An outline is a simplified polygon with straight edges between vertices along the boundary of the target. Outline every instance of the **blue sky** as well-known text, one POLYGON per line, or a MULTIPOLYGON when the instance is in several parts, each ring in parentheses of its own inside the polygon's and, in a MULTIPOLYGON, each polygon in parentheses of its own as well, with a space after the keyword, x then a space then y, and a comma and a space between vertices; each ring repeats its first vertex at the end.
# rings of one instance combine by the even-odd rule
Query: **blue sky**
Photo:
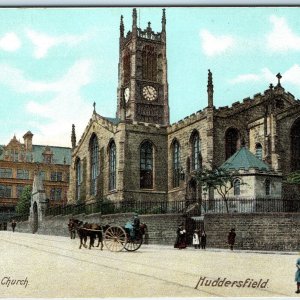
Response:
MULTIPOLYGON (((22 141, 22 135, 30 129, 34 135, 34 144, 70 146, 70 135, 72 122, 76 125, 77 139, 79 139, 93 111, 93 101, 97 104, 96 109, 99 114, 111 117, 115 116, 116 105, 119 29, 120 15, 124 14, 125 32, 131 29, 131 18, 132 8, 85 8, 7 9, 1 8, 0 13, 0 113, 0 144, 7 144, 14 134, 22 141)), ((275 76, 279 71, 283 75, 282 82, 285 89, 300 99, 300 27, 299 8, 289 8, 270 7, 266 8, 167 8, 167 47, 170 117, 171 124, 207 106, 207 70, 211 69, 213 74, 215 107, 224 106, 266 90, 271 82, 276 85, 277 80, 275 76)), ((138 8, 138 23, 143 30, 150 20, 154 31, 161 31, 161 8, 138 8)))

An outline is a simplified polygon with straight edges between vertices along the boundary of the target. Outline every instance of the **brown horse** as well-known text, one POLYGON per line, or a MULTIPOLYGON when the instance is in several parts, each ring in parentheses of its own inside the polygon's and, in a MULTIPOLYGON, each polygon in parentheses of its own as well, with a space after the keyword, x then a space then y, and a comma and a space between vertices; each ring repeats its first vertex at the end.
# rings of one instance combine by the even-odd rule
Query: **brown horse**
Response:
POLYGON ((101 250, 103 250, 103 232, 110 226, 108 225, 102 226, 102 225, 94 223, 87 223, 87 222, 77 227, 77 232, 80 239, 80 244, 79 249, 81 249, 82 245, 86 248, 86 242, 88 237, 90 238, 89 249, 91 249, 91 247, 94 247, 94 242, 98 237, 98 243, 96 247, 99 247, 100 243, 101 245, 100 251, 101 250))
POLYGON ((68 229, 70 234, 70 238, 73 239, 75 239, 76 235, 76 229, 78 225, 81 222, 77 219, 71 218, 70 217, 68 225, 68 229))

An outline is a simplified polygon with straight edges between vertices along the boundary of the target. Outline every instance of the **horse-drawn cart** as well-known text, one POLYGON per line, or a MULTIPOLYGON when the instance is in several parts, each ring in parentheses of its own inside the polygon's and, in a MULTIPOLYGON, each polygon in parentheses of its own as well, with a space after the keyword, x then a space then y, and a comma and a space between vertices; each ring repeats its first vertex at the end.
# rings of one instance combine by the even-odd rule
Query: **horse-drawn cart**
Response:
POLYGON ((127 222, 124 227, 107 225, 103 226, 95 223, 85 223, 77 219, 70 218, 69 221, 68 227, 70 234, 71 239, 75 239, 76 230, 80 240, 79 250, 83 246, 87 248, 86 244, 88 236, 90 240, 89 246, 89 250, 94 245, 94 241, 98 238, 98 243, 97 248, 101 243, 101 251, 103 248, 103 242, 108 250, 114 252, 118 252, 124 249, 128 251, 134 251, 138 250, 141 246, 143 242, 143 237, 147 228, 147 224, 140 224, 139 221, 135 224, 130 222, 127 222))
POLYGON ((132 231, 125 227, 125 228, 118 226, 110 226, 104 233, 104 243, 106 247, 109 251, 116 252, 122 251, 124 249, 128 251, 134 251, 138 250, 141 246, 143 242, 144 227, 142 226, 145 224, 141 224, 140 228, 136 230, 132 229, 132 231))

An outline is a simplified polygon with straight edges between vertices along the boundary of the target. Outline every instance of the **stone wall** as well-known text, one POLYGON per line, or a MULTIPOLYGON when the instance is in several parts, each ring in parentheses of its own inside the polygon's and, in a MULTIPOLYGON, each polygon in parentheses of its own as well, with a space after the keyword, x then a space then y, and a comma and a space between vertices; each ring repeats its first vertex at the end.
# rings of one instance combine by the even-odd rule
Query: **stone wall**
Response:
POLYGON ((141 201, 167 201, 167 180, 168 176, 167 145, 167 136, 166 129, 162 127, 150 125, 133 123, 135 124, 126 124, 125 155, 126 159, 124 171, 124 200, 131 200, 133 199, 141 201), (153 147, 153 189, 140 189, 140 183, 141 176, 140 171, 140 146, 146 140, 152 143, 153 147))
POLYGON ((124 124, 122 123, 115 125, 94 112, 77 146, 72 153, 72 161, 70 169, 70 185, 68 193, 68 203, 74 203, 77 201, 76 192, 76 168, 75 163, 77 159, 81 159, 82 177, 82 181, 81 185, 82 195, 80 200, 83 202, 90 202, 95 200, 95 198, 107 198, 111 200, 123 200, 123 181, 124 159, 124 124), (97 184, 97 196, 91 195, 90 191, 91 171, 89 146, 91 138, 95 134, 98 139, 100 168, 99 171, 100 175, 97 184), (110 191, 109 188, 109 147, 111 141, 114 141, 116 146, 116 167, 117 185, 116 190, 110 191))
POLYGON ((207 243, 207 247, 222 248, 228 248, 227 239, 228 232, 231 228, 235 228, 236 232, 236 239, 235 248, 240 249, 263 250, 275 250, 296 251, 300 249, 299 231, 300 229, 300 213, 258 213, 256 214, 207 214, 204 218, 204 223, 208 238, 207 243))
MULTIPOLYGON (((267 250, 290 251, 299 251, 300 247, 299 233, 300 229, 300 213, 257 213, 255 214, 206 214, 204 218, 204 227, 208 236, 207 243, 207 248, 228 248, 227 239, 228 232, 231 228, 235 228, 236 232, 236 239, 235 248, 247 250, 267 250)), ((148 227, 148 236, 146 236, 146 243, 153 244, 164 244, 173 246, 176 236, 176 230, 179 224, 184 221, 184 216, 175 214, 166 214, 162 215, 140 215, 141 222, 146 223, 148 227)), ((70 216, 57 216, 55 217, 46 217, 45 222, 39 225, 38 234, 69 236, 67 225, 70 216)), ((126 214, 119 214, 102 216, 98 214, 86 215, 78 215, 74 217, 84 221, 123 226, 127 221, 131 219, 132 214, 128 213, 126 214)), ((31 228, 28 222, 22 222, 17 224, 16 231, 32 233, 31 228)), ((11 230, 11 226, 8 226, 8 230, 11 230)))
MULTIPOLYGON (((173 245, 176 238, 176 232, 178 225, 184 221, 183 215, 173 214, 164 214, 162 215, 141 215, 140 219, 142 223, 146 223, 148 228, 148 235, 145 236, 145 242, 151 244, 162 244, 173 245)), ((71 216, 63 216, 50 217, 46 217, 44 222, 38 226, 38 234, 69 236, 67 224, 71 216)), ((100 214, 82 215, 73 216, 74 218, 91 223, 95 222, 96 223, 124 226, 126 222, 132 218, 132 213, 127 213, 123 214, 117 214, 101 216, 100 214)), ((17 232, 21 232, 32 233, 32 230, 28 221, 18 223, 16 229, 17 232)), ((11 226, 8 226, 8 230, 11 230, 11 226)))

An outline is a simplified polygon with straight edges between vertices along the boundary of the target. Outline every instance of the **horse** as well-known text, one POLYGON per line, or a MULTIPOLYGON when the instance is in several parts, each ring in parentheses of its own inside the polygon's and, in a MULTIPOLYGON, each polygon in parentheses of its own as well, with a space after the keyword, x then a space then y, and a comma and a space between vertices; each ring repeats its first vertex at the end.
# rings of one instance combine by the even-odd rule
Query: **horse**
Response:
POLYGON ((76 235, 76 229, 80 221, 77 219, 70 218, 69 221, 68 225, 68 229, 70 234, 70 238, 73 239, 75 239, 76 235))
POLYGON ((100 251, 101 250, 103 250, 103 232, 110 226, 108 225, 102 226, 102 225, 94 223, 86 223, 88 222, 80 224, 81 225, 77 227, 77 232, 80 239, 80 244, 79 249, 81 249, 82 245, 86 248, 87 237, 89 237, 90 238, 89 249, 91 249, 91 247, 94 247, 94 242, 98 237, 98 243, 96 247, 99 247, 100 243, 101 245, 100 251))

